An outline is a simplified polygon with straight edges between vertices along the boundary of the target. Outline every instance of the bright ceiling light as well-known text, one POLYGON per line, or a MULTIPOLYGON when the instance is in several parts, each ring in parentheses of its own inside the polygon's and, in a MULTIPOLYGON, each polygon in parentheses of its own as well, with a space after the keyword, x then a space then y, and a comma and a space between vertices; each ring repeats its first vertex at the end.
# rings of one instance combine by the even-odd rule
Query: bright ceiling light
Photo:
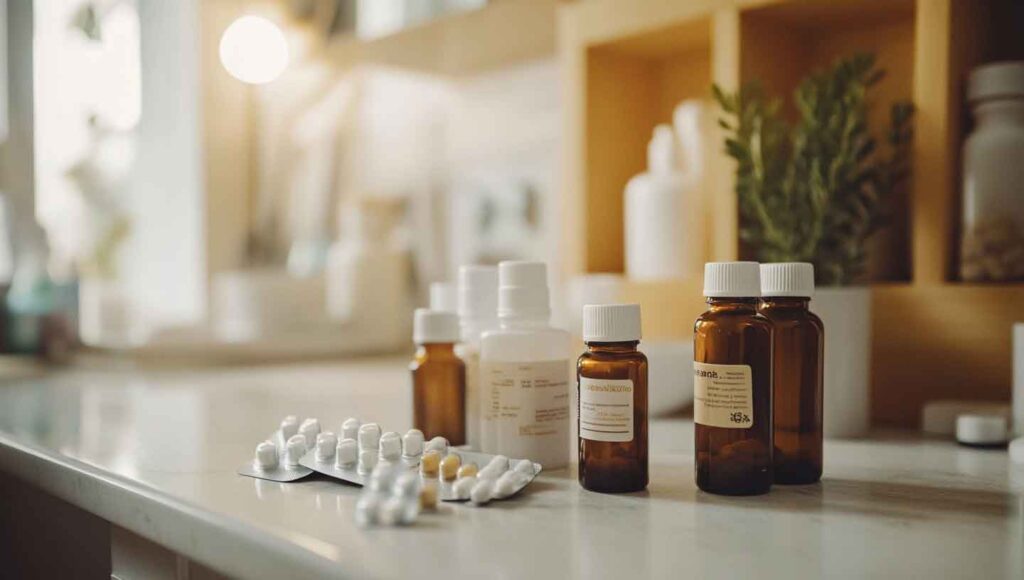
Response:
POLYGON ((274 80, 282 74, 288 63, 289 54, 287 42, 283 32, 278 26, 267 18, 249 15, 240 17, 230 24, 223 34, 219 46, 219 55, 222 64, 231 75, 240 81, 251 84, 265 84, 274 80))

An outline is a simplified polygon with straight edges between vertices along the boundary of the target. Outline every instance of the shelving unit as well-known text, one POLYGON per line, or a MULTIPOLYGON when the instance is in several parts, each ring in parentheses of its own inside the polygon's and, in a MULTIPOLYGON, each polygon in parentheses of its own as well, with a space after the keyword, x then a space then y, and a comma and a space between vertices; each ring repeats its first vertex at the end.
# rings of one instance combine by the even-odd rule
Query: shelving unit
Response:
MULTIPOLYGON (((873 93, 876 103, 869 120, 875 129, 885 126, 892 101, 910 98, 916 106, 913 176, 907 195, 894 201, 894 225, 871 241, 869 277, 872 281, 872 418, 877 424, 916 425, 924 401, 948 398, 1006 400, 1010 391, 1010 326, 1024 317, 1024 285, 968 285, 954 282, 958 228, 960 146, 968 130, 962 94, 967 73, 977 64, 1001 58, 1019 58, 1020 32, 1007 23, 1011 0, 741 0, 637 1, 589 0, 560 7, 559 47, 565 78, 566 109, 565 244, 567 274, 623 271, 622 193, 627 180, 645 167, 645 144, 655 123, 669 121, 673 104, 687 97, 709 97, 711 81, 731 90, 758 78, 771 93, 788 97, 801 77, 839 56, 858 51, 873 51, 889 74, 873 93)), ((738 215, 733 185, 733 166, 721 152, 722 134, 710 128, 703 206, 708 232, 704 254, 709 261, 746 257, 738 238, 738 215)), ((645 335, 652 338, 689 337, 693 319, 703 309, 699 271, 686 281, 655 284, 627 283, 626 295, 659 316, 645 318, 645 335)))

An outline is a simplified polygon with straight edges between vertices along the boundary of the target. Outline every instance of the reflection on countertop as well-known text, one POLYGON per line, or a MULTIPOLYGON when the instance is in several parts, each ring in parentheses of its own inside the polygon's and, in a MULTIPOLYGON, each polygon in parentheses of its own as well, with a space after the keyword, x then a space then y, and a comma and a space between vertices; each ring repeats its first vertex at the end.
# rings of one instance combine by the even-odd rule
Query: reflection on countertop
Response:
POLYGON ((658 419, 651 424, 651 483, 647 492, 614 496, 585 492, 575 483, 575 469, 543 473, 523 496, 483 508, 447 505, 410 528, 360 530, 350 518, 358 489, 321 478, 286 485, 236 476, 235 470, 284 415, 316 416, 331 430, 349 415, 374 419, 390 430, 410 428, 410 393, 405 359, 394 357, 353 361, 181 370, 71 370, 0 383, 0 469, 9 470, 67 500, 228 573, 247 576, 289 565, 296 575, 410 577, 429 562, 431 574, 463 577, 484 572, 511 577, 823 576, 909 576, 1020 577, 1024 576, 1023 466, 1009 464, 1006 452, 970 449, 904 432, 881 433, 864 440, 826 442, 826 477, 818 486, 776 487, 767 497, 720 498, 699 492, 693 484, 692 423, 682 418, 658 419), (223 547, 216 551, 194 547, 201 534, 193 520, 211 525, 223 547), (96 497, 141 499, 137 513, 124 514, 96 497), (88 485, 62 486, 51 482, 54 473, 84 480, 88 485), (78 487, 93 495, 76 496, 78 487))

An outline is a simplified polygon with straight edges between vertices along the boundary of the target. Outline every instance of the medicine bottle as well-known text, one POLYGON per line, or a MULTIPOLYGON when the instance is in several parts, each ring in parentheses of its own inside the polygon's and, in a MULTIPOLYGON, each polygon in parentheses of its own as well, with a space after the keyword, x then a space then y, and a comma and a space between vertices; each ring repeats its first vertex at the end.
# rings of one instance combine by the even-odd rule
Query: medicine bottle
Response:
POLYGON ((418 347, 415 357, 410 366, 413 385, 413 425, 428 437, 444 436, 451 445, 460 445, 466 442, 465 404, 465 365, 456 355, 453 348, 460 335, 457 316, 452 312, 442 312, 421 308, 414 312, 414 340, 418 347))
POLYGON ((574 444, 570 437, 570 385, 572 375, 569 332, 550 326, 550 302, 546 265, 542 262, 509 261, 499 263, 498 314, 500 328, 482 334, 480 356, 481 416, 481 451, 532 460, 541 464, 544 469, 556 469, 568 466, 574 444))
POLYGON ((457 300, 461 340, 456 346, 456 353, 466 365, 466 382, 467 442, 473 449, 480 449, 481 444, 480 431, 480 379, 479 375, 480 345, 481 337, 484 332, 498 328, 497 307, 498 277, 497 266, 467 265, 459 268, 457 300))
POLYGON ((814 289, 814 266, 806 263, 761 264, 761 301, 759 311, 773 323, 774 380, 773 393, 774 483, 805 484, 817 482, 822 475, 823 455, 823 391, 824 331, 823 322, 808 308, 814 289))
POLYGON ((583 337, 588 349, 577 361, 579 454, 578 479, 582 487, 592 491, 612 493, 641 491, 648 485, 648 361, 637 349, 641 336, 641 314, 639 304, 614 305, 586 305, 583 309, 583 337))
POLYGON ((749 495, 767 493, 772 483, 772 328, 769 320, 757 312, 760 291, 759 268, 757 262, 729 262, 705 264, 704 292, 709 309, 696 320, 694 332, 694 402, 696 481, 699 488, 708 492, 727 495, 749 495))

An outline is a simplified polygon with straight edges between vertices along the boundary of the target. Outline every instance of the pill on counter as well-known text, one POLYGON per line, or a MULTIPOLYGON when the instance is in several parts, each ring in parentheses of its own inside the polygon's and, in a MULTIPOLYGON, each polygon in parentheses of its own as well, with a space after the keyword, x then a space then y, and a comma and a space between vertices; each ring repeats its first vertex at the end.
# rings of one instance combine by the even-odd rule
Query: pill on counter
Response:
POLYGON ((307 452, 306 440, 305 436, 301 434, 296 434, 287 440, 285 451, 284 463, 286 467, 294 467, 299 465, 299 459, 307 452))
POLYGON ((437 508, 438 493, 436 484, 429 482, 423 484, 419 491, 419 504, 422 510, 433 510, 437 508))
POLYGON ((325 431, 316 436, 316 460, 323 462, 332 460, 336 452, 337 438, 333 432, 325 431))
POLYGON ((495 498, 502 499, 513 495, 526 481, 526 476, 514 470, 510 470, 502 474, 497 480, 494 485, 493 494, 495 498))
POLYGON ((533 464, 530 460, 525 459, 517 461, 513 470, 519 473, 531 477, 535 475, 535 469, 533 464))
POLYGON ((272 470, 278 467, 278 452, 277 447, 272 441, 264 441, 257 445, 255 453, 255 463, 257 467, 262 470, 272 470))
POLYGON ((438 436, 433 438, 426 444, 425 449, 427 451, 433 450, 438 452, 442 455, 446 454, 449 444, 448 439, 438 436))
POLYGON ((442 478, 446 481, 450 481, 455 479, 461 464, 461 457, 456 454, 449 454, 440 461, 440 473, 442 478))
POLYGON ((410 457, 418 456, 423 452, 424 444, 424 436, 421 430, 415 429, 411 429, 403 436, 403 452, 405 456, 410 457))
POLYGON ((481 505, 488 503, 493 498, 494 482, 488 479, 478 479, 471 489, 469 500, 474 504, 481 505))
POLYGON ((467 476, 465 477, 460 477, 453 485, 452 490, 456 498, 462 500, 469 500, 472 489, 478 480, 472 476, 467 476))
POLYGON ((317 435, 321 432, 321 427, 317 418, 308 418, 303 421, 299 428, 298 433, 304 436, 306 440, 306 445, 307 449, 314 447, 317 435))
POLYGON ((361 425, 360 421, 353 417, 345 420, 342 424, 340 433, 343 439, 357 439, 359 430, 361 425))
POLYGON ((355 464, 358 458, 358 450, 356 440, 352 438, 346 438, 339 441, 336 447, 336 453, 335 457, 336 465, 340 467, 350 467, 355 464))
POLYGON ((358 500, 355 507, 355 520, 358 525, 362 526, 366 526, 374 524, 378 521, 378 516, 380 508, 381 502, 380 498, 373 494, 364 494, 358 500))
POLYGON ((387 432, 382 435, 379 442, 380 454, 382 458, 390 461, 398 459, 402 453, 402 443, 401 436, 396 432, 387 432))
POLYGON ((461 465, 458 470, 457 474, 457 478, 461 479, 465 477, 475 477, 479 471, 477 465, 472 462, 461 465))
POLYGON ((407 523, 404 518, 405 512, 405 499, 401 497, 389 497, 382 502, 379 509, 378 518, 379 523, 383 525, 398 525, 407 523))
POLYGON ((359 462, 358 471, 361 473, 369 473, 376 467, 378 460, 378 451, 375 449, 364 449, 359 450, 358 464, 359 462))
POLYGON ((424 452, 420 464, 420 470, 422 475, 428 477, 436 477, 438 473, 441 457, 439 452, 432 450, 424 452))
POLYGON ((405 472, 397 477, 394 484, 393 491, 394 495, 401 495, 410 498, 417 498, 420 487, 420 481, 417 475, 413 472, 405 472))
POLYGON ((282 436, 282 441, 286 441, 296 434, 298 433, 299 421, 295 415, 287 415, 282 421, 280 425, 280 432, 282 436))
POLYGON ((360 426, 358 432, 358 441, 360 449, 373 449, 375 452, 378 448, 379 442, 381 435, 381 430, 378 424, 374 423, 367 423, 360 426))

